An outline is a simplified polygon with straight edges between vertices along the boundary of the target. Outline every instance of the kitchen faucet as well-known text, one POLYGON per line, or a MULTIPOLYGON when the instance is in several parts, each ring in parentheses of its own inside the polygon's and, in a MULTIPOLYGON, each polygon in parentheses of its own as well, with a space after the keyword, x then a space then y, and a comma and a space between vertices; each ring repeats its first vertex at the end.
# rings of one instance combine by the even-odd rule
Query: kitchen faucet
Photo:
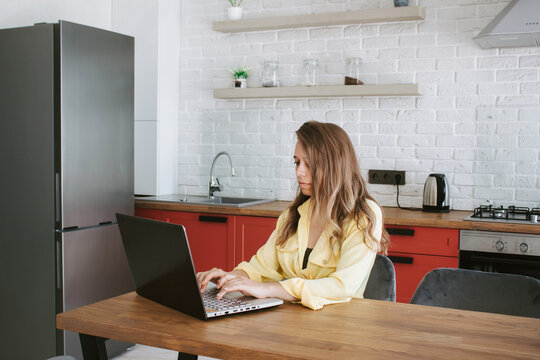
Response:
POLYGON ((218 178, 213 176, 214 168, 216 161, 221 155, 226 155, 224 156, 228 157, 231 169, 231 176, 235 176, 235 172, 230 155, 227 152, 223 151, 217 154, 214 158, 211 167, 210 175, 209 190, 209 198, 214 198, 213 192, 218 191, 222 191, 221 186, 219 181, 218 178))

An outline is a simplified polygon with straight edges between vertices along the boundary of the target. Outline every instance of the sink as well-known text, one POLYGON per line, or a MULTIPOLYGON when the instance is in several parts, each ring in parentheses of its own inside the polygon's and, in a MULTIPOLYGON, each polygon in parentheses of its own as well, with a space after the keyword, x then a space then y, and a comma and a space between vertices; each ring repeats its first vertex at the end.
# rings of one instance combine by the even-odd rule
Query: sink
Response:
POLYGON ((268 199, 245 198, 229 197, 216 197, 212 198, 206 198, 202 201, 206 204, 212 204, 224 206, 241 207, 249 206, 254 205, 270 202, 274 200, 268 199))
POLYGON ((241 198, 243 197, 219 197, 209 198, 206 196, 180 195, 176 194, 170 194, 168 195, 161 195, 148 197, 136 196, 139 200, 148 201, 170 202, 175 203, 206 205, 233 207, 240 208, 255 205, 272 202, 274 199, 241 198))

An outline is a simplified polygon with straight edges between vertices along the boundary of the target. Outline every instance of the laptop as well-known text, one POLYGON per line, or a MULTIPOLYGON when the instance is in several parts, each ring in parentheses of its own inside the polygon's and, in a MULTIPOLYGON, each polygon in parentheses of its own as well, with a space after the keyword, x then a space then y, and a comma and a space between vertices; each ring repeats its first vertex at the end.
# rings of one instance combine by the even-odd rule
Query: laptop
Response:
POLYGON ((205 320, 209 318, 228 315, 276 306, 283 303, 282 299, 271 298, 259 299, 236 292, 227 293, 222 299, 218 300, 215 295, 219 292, 214 283, 210 282, 204 294, 200 293, 185 229, 182 225, 173 224, 139 217, 120 214, 116 214, 123 244, 135 284, 137 294, 148 299, 199 319, 205 320))

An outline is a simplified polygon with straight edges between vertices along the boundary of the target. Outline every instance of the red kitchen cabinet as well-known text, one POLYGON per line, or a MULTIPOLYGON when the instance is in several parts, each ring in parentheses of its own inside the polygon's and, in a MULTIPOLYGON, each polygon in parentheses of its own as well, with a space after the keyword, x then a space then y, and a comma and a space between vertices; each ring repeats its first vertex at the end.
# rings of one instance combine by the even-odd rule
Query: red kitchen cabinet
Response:
POLYGON ((459 242, 459 229, 421 227, 397 226, 387 226, 386 229, 390 235, 391 243, 389 249, 389 258, 393 261, 396 272, 396 300, 399 302, 409 302, 416 288, 421 280, 430 270, 441 267, 458 268, 459 242))
POLYGON ((136 216, 157 220, 162 220, 162 210, 156 209, 139 208, 135 208, 134 214, 136 216))
POLYGON ((198 213, 171 211, 163 210, 162 217, 164 221, 182 225, 185 227, 195 267, 197 272, 209 270, 214 267, 220 268, 229 271, 233 269, 234 265, 234 229, 235 217, 230 215, 222 215, 198 213))
POLYGON ((248 216, 236 216, 235 258, 236 265, 242 261, 249 261, 251 258, 261 246, 265 244, 276 226, 277 218, 258 217, 248 216))
POLYGON ((386 226, 386 229, 390 235, 391 241, 389 251, 394 252, 401 252, 428 255, 436 255, 457 257, 459 252, 459 229, 453 229, 441 228, 421 227, 399 226, 386 226))

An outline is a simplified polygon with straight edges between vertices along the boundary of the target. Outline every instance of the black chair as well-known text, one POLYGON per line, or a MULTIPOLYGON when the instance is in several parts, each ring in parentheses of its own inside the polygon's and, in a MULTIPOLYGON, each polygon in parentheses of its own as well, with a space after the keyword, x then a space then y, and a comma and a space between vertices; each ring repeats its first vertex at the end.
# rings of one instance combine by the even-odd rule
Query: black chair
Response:
POLYGON ((387 257, 381 254, 377 254, 375 261, 368 280, 364 294, 364 298, 369 299, 389 301, 396 302, 396 293, 395 270, 392 261, 387 257))
POLYGON ((410 302, 412 304, 416 304, 458 309, 528 317, 540 318, 540 280, 528 276, 461 269, 440 268, 428 272, 418 286, 410 302))

